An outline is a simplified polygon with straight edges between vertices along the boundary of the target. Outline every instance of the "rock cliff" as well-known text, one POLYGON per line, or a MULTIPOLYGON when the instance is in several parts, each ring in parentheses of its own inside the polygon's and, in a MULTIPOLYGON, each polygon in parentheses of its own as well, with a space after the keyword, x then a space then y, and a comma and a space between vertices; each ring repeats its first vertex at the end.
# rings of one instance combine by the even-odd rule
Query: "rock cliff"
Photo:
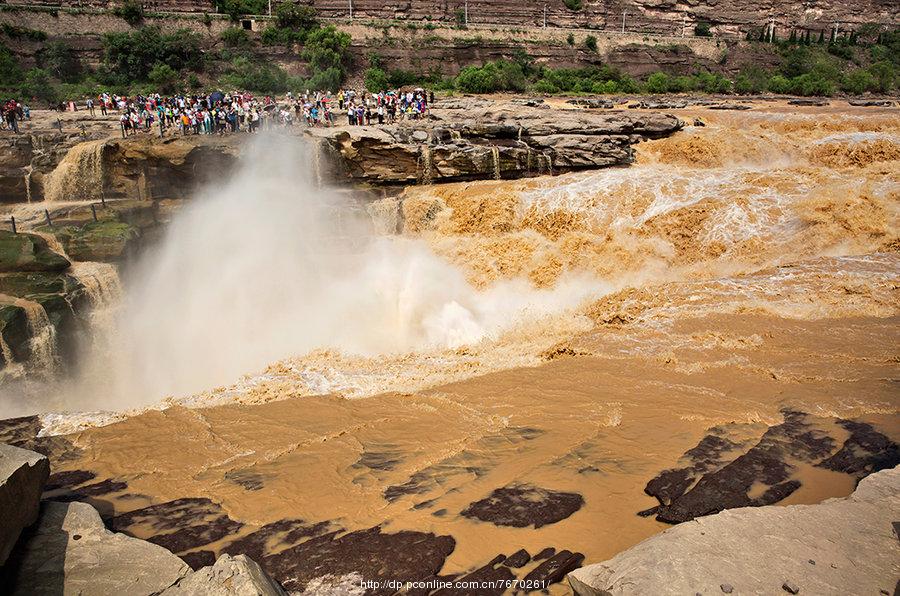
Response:
POLYGON ((581 110, 551 110, 537 101, 534 106, 511 102, 496 103, 485 100, 467 98, 459 100, 444 100, 436 104, 429 119, 403 122, 395 125, 313 129, 307 131, 334 158, 329 162, 335 169, 330 175, 357 183, 380 184, 403 184, 498 178, 518 178, 565 171, 629 164, 634 156, 630 145, 644 139, 668 136, 682 128, 682 122, 674 116, 656 113, 596 112, 581 110))

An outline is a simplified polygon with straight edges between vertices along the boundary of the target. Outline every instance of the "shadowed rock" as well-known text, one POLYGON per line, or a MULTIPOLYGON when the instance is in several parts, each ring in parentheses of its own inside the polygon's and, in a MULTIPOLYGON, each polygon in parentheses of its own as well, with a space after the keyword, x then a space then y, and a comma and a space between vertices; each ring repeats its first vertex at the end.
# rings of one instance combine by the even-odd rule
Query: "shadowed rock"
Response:
POLYGON ((5 444, 0 444, 0 567, 5 562, 23 529, 36 521, 38 514, 41 493, 49 474, 50 467, 47 458, 36 453, 5 444))
MULTIPOLYGON (((452 537, 412 531, 403 531, 395 533, 383 533, 379 527, 339 535, 335 532, 312 538, 300 544, 264 558, 260 562, 267 572, 282 583, 283 587, 290 592, 303 590, 310 581, 327 574, 339 577, 355 573, 368 580, 381 580, 416 581, 435 576, 443 565, 446 558, 455 548, 455 541, 452 537)), ((384 588, 377 590, 369 590, 369 594, 393 594, 394 590, 384 588)))
POLYGON ((184 498, 140 509, 114 517, 110 523, 112 529, 130 534, 150 534, 149 541, 162 546, 176 553, 187 551, 211 543, 238 532, 244 525, 228 517, 219 505, 206 498, 184 498))
POLYGON ((583 497, 576 493, 558 492, 526 485, 521 485, 496 489, 486 498, 472 503, 460 514, 466 517, 492 523, 499 526, 525 527, 530 526, 537 528, 557 522, 567 518, 580 509, 584 503, 583 497))
POLYGON ((870 424, 848 420, 840 420, 836 423, 849 432, 850 436, 833 456, 818 464, 818 466, 828 469, 849 474, 861 478, 871 473, 892 468, 900 464, 900 451, 897 444, 884 435, 876 431, 870 424))
POLYGON ((658 491, 668 499, 669 503, 663 502, 657 511, 657 519, 669 523, 678 523, 732 508, 769 505, 784 499, 801 486, 799 481, 791 478, 794 469, 790 460, 813 463, 831 455, 835 445, 834 440, 808 423, 806 414, 786 410, 784 423, 769 428, 755 446, 726 465, 702 476, 693 487, 682 494, 677 494, 685 485, 685 478, 673 473, 666 474, 669 480, 656 478, 648 486, 647 492, 658 491), (750 493, 756 484, 769 487, 759 497, 751 497, 750 493))

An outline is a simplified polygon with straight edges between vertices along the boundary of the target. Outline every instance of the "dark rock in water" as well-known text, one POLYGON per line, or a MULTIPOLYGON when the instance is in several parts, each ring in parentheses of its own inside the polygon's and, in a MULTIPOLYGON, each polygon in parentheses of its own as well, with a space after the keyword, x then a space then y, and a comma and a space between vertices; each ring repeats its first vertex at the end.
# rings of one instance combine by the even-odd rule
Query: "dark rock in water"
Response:
POLYGON ((300 519, 283 519, 263 526, 257 530, 233 541, 223 547, 222 552, 235 555, 245 554, 255 560, 260 561, 267 555, 290 546, 294 546, 303 541, 338 529, 329 522, 310 523, 300 519))
POLYGON ((695 118, 693 122, 693 125, 697 127, 705 127, 706 125, 704 121, 703 120, 699 118, 695 118))
POLYGON ((720 585, 720 588, 722 592, 728 594, 732 593, 734 588, 731 584, 724 583, 720 585))
MULTIPOLYGON (((327 574, 341 576, 356 572, 368 580, 419 581, 436 576, 447 557, 455 549, 455 541, 452 537, 412 531, 403 531, 395 533, 382 533, 380 526, 341 535, 334 532, 312 538, 298 545, 265 557, 260 562, 261 566, 289 592, 302 592, 310 581, 327 574)), ((368 594, 393 594, 395 590, 386 588, 370 590, 368 594)))
POLYGON ((70 267, 70 262, 63 256, 55 252, 50 248, 46 239, 36 234, 24 233, 15 234, 6 230, 0 230, 0 272, 24 271, 61 271, 70 267))
POLYGON ((486 498, 472 503, 460 514, 466 517, 492 523, 499 526, 525 527, 530 526, 537 528, 564 520, 583 507, 584 499, 580 494, 553 491, 527 485, 518 485, 496 489, 486 498))
POLYGON ((785 581, 782 585, 782 589, 787 592, 791 594, 798 594, 800 590, 799 586, 794 583, 790 581, 785 581))
POLYGON ((494 595, 498 596, 507 592, 507 588, 516 577, 514 573, 506 566, 499 565, 500 561, 496 558, 483 567, 453 580, 472 587, 444 588, 432 592, 430 596, 490 596, 494 595))
POLYGON ((849 474, 861 478, 871 473, 892 468, 900 464, 900 447, 886 436, 876 431, 870 424, 848 420, 840 420, 836 423, 849 432, 850 436, 837 453, 817 465, 824 468, 849 474))
MULTIPOLYGON (((682 468, 663 471, 656 477, 649 482, 645 488, 647 494, 656 498, 664 505, 668 505, 675 499, 681 496, 704 474, 722 467, 726 464, 725 456, 739 448, 739 444, 715 434, 704 436, 697 446, 687 451, 681 458, 687 465, 682 468)), ((645 516, 655 513, 657 508, 653 508, 641 513, 645 516)))
POLYGON ((573 553, 567 550, 563 550, 546 560, 526 575, 524 579, 524 587, 528 591, 548 588, 552 584, 561 581, 566 574, 580 567, 584 559, 584 555, 580 553, 573 553))
POLYGON ((655 515, 659 511, 659 506, 656 506, 637 512, 637 515, 641 517, 649 517, 655 515))
POLYGON ((800 99, 792 99, 787 102, 789 105, 804 106, 821 107, 830 105, 828 101, 824 99, 806 98, 800 99))
POLYGON ((215 563, 216 559, 215 552, 208 550, 200 550, 181 554, 180 558, 191 567, 191 569, 195 571, 204 567, 212 565, 215 563))
POLYGON ((110 522, 111 529, 134 536, 136 528, 150 528, 154 534, 146 540, 164 547, 177 554, 217 541, 238 531, 243 527, 243 523, 230 519, 219 505, 206 498, 183 498, 140 509, 114 517, 110 522))
POLYGON ((524 549, 520 549, 520 550, 511 555, 505 560, 504 564, 509 567, 519 568, 527 564, 531 559, 529 553, 524 549))
POLYGON ((671 109, 679 109, 687 107, 687 102, 683 101, 647 101, 643 100, 636 103, 628 105, 628 109, 666 110, 671 109))
POLYGON ((61 493, 55 493, 51 495, 52 500, 64 502, 79 501, 91 498, 124 491, 129 487, 126 482, 107 479, 100 482, 74 488, 65 491, 61 493))
POLYGON ((683 486, 680 476, 676 477, 677 482, 664 483, 662 489, 656 486, 654 479, 648 487, 648 493, 652 490, 658 490, 669 502, 662 502, 656 519, 669 523, 678 523, 732 508, 773 504, 783 499, 800 487, 800 482, 789 478, 793 469, 788 460, 793 459, 813 463, 831 455, 835 443, 832 438, 812 427, 807 421, 807 414, 786 410, 784 423, 768 429, 757 444, 747 452, 721 468, 703 475, 695 485, 682 495, 677 495, 677 490, 683 486), (751 489, 758 483, 769 487, 762 496, 754 498, 749 496, 751 489))
POLYGON ((555 548, 551 547, 547 547, 541 551, 532 558, 535 560, 542 560, 553 556, 556 552, 555 548))
POLYGON ((265 482, 265 476, 251 470, 233 470, 225 473, 224 477, 225 479, 238 485, 249 491, 257 491, 263 489, 265 482))
POLYGON ((85 470, 71 470, 69 471, 64 471, 51 474, 44 488, 45 492, 65 488, 71 488, 85 483, 96 478, 96 473, 85 470))

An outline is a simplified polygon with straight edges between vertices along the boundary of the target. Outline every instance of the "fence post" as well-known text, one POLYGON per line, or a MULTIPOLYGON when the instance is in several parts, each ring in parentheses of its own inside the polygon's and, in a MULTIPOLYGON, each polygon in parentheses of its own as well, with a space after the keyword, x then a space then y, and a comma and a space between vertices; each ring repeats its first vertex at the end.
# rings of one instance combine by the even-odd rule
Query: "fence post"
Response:
POLYGON ((51 217, 49 213, 49 210, 45 209, 44 211, 46 220, 48 227, 52 227, 52 222, 51 217))
POLYGON ((16 221, 14 216, 11 216, 10 219, 12 231, 13 235, 17 233, 16 221))
POLYGON ((93 203, 91 203, 91 207, 93 219, 96 223, 98 220, 96 209, 96 205, 93 203))

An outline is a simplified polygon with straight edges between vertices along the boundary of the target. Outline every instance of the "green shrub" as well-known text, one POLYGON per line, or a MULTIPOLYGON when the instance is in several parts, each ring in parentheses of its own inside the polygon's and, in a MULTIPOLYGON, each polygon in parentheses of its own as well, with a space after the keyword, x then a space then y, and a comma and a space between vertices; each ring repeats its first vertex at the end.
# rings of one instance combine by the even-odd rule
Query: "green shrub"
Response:
POLYGON ((766 90, 767 84, 767 79, 766 74, 761 68, 755 67, 750 67, 741 71, 735 79, 734 84, 734 89, 736 93, 743 94, 756 94, 761 93, 766 90))
POLYGON ((694 30, 694 35, 701 37, 711 37, 711 27, 709 23, 701 21, 696 24, 694 30))
POLYGON ((693 91, 698 83, 694 77, 681 75, 670 79, 669 82, 669 91, 674 92, 688 92, 693 91))
POLYGON ((280 93, 286 91, 289 85, 289 77, 285 71, 273 64, 245 57, 238 57, 232 61, 226 74, 222 76, 222 82, 228 87, 262 93, 280 93))
POLYGON ((728 93, 731 89, 731 81, 718 74, 705 72, 702 72, 695 75, 696 84, 696 88, 708 93, 728 93))
POLYGON ((310 30, 318 27, 318 23, 316 11, 314 7, 297 4, 290 2, 285 2, 278 5, 275 12, 277 27, 300 30, 310 30))
POLYGON ((130 26, 135 27, 143 21, 144 15, 143 7, 141 2, 137 0, 125 0, 120 6, 114 9, 113 13, 127 22, 130 26))
POLYGON ((786 94, 791 93, 792 85, 791 80, 784 76, 779 74, 771 77, 768 82, 767 86, 770 91, 777 94, 786 94))
POLYGON ((197 70, 202 67, 202 58, 199 35, 186 29, 179 30, 173 33, 163 34, 158 27, 143 27, 133 32, 106 34, 103 39, 104 53, 104 68, 98 71, 99 77, 112 84, 128 84, 139 81, 146 81, 151 68, 157 64, 166 64, 176 71, 197 70))
POLYGON ((181 79, 180 74, 166 64, 158 63, 153 66, 148 75, 149 82, 153 84, 155 90, 167 94, 175 92, 181 79))
POLYGON ((365 70, 364 83, 367 90, 373 93, 377 93, 388 88, 388 77, 383 69, 375 67, 365 70))
POLYGON ((876 91, 878 88, 878 84, 873 75, 867 70, 859 68, 848 73, 843 79, 841 84, 841 88, 851 94, 861 94, 870 91, 876 91))
POLYGON ((803 96, 826 96, 834 93, 834 87, 833 83, 817 74, 807 73, 795 78, 791 81, 791 92, 803 96))
POLYGON ((551 94, 559 92, 559 88, 550 81, 546 79, 541 79, 535 83, 533 87, 533 91, 540 93, 546 93, 551 94))
POLYGON ((52 76, 61 81, 69 83, 74 83, 81 79, 84 73, 84 69, 78 54, 64 41, 50 41, 37 54, 36 58, 40 68, 47 70, 52 76))
POLYGON ((47 72, 42 69, 34 68, 26 72, 24 79, 21 83, 20 88, 20 93, 23 97, 36 98, 51 103, 58 101, 58 96, 47 72))
POLYGON ((583 6, 582 0, 563 0, 566 7, 571 11, 578 11, 582 10, 583 6))
POLYGON ((13 39, 25 39, 33 41, 45 41, 47 38, 47 34, 43 31, 42 31, 5 23, 0 26, 0 30, 5 35, 13 39))
POLYGON ((887 60, 882 60, 871 65, 868 69, 876 81, 877 91, 884 93, 888 93, 894 88, 897 77, 897 67, 891 62, 887 60))
POLYGON ((666 93, 669 89, 669 78, 664 72, 657 72, 650 75, 647 80, 646 87, 648 92, 653 93, 666 93))
POLYGON ((590 50, 596 53, 598 48, 597 41, 596 37, 592 35, 588 35, 585 39, 585 46, 590 50))
POLYGON ((264 45, 278 45, 289 46, 295 44, 303 44, 309 31, 301 30, 296 30, 288 28, 282 28, 271 26, 264 29, 260 37, 261 41, 264 45))
POLYGON ((525 74, 520 64, 503 60, 487 63, 480 67, 472 66, 464 68, 456 78, 455 85, 459 90, 470 93, 488 93, 502 91, 524 91, 527 87, 527 82, 525 74))
POLYGON ((323 71, 333 68, 337 68, 343 73, 350 61, 350 54, 349 50, 351 39, 348 34, 338 31, 333 25, 311 31, 307 37, 301 55, 304 60, 308 62, 314 71, 323 71))
POLYGON ((246 30, 241 27, 230 27, 222 31, 220 37, 226 46, 233 48, 245 48, 251 46, 251 41, 246 30))
POLYGON ((268 9, 268 0, 219 0, 218 4, 219 12, 223 13, 229 16, 232 21, 238 21, 242 15, 256 15, 265 14, 268 9))
POLYGON ((573 46, 575 45, 575 37, 573 33, 569 33, 567 37, 567 41, 568 45, 573 46))

